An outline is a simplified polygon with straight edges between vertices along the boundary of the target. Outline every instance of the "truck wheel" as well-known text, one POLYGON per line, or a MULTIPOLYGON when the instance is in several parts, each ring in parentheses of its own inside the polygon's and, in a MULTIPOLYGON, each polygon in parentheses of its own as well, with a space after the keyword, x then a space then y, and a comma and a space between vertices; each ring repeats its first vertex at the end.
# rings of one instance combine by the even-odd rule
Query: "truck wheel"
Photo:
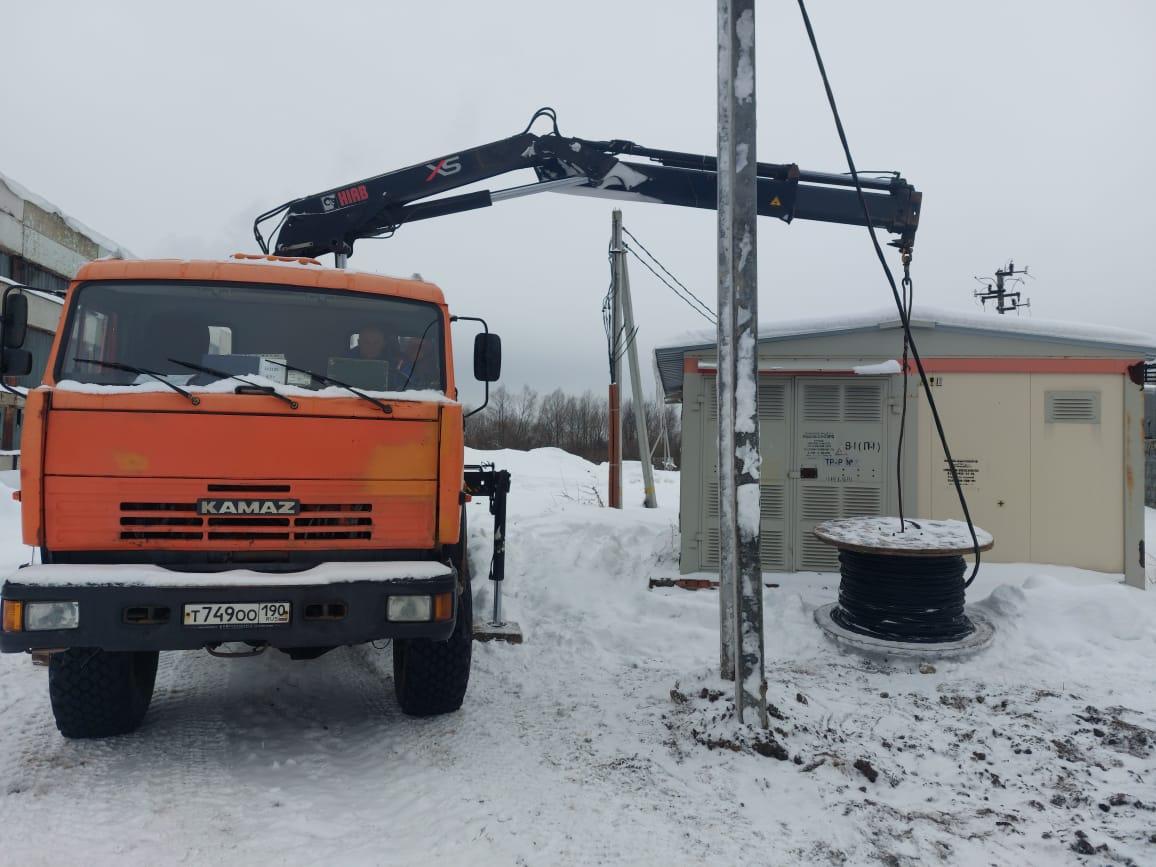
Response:
POLYGON ((453 633, 446 641, 435 641, 428 639, 395 639, 393 643, 393 659, 395 692, 403 713, 413 716, 427 716, 447 713, 460 709, 467 689, 470 672, 472 648, 472 593, 468 572, 464 576, 464 586, 459 599, 458 617, 453 633))
POLYGON ((88 648, 73 648, 52 655, 49 665, 49 692, 56 724, 61 734, 68 738, 98 738, 128 733, 138 728, 149 706, 153 693, 159 655, 157 651, 125 652, 111 652, 88 648))

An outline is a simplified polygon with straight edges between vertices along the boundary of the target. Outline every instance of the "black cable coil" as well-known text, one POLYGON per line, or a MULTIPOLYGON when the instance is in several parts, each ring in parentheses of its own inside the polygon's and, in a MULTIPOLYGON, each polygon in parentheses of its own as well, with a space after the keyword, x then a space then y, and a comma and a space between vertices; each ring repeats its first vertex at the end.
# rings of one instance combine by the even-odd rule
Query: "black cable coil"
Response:
POLYGON ((839 555, 842 576, 838 605, 831 611, 830 618, 844 628, 855 633, 891 641, 918 643, 941 643, 961 640, 972 634, 975 628, 964 612, 965 588, 963 576, 967 566, 962 556, 894 556, 860 553, 842 549, 839 555))

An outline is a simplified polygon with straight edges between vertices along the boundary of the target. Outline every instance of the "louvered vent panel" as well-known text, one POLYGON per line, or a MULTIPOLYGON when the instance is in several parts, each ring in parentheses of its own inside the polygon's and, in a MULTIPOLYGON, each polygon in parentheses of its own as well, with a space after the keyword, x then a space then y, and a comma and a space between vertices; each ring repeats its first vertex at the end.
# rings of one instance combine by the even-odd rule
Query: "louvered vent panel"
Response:
POLYGON ((701 553, 701 566, 705 568, 719 568, 720 531, 716 528, 707 530, 701 553))
POLYGON ((716 377, 711 376, 707 379, 704 391, 705 409, 708 418, 713 419, 717 419, 717 386, 716 377))
POLYGON ((882 419, 882 386, 876 383, 874 384, 849 384, 845 386, 843 421, 851 422, 876 422, 882 419))
POLYGON ((800 569, 807 571, 820 571, 825 572, 838 571, 838 565, 837 550, 820 541, 809 534, 804 534, 802 541, 802 551, 800 561, 800 569))
POLYGON ((718 519, 720 514, 719 505, 719 482, 711 482, 706 485, 707 509, 707 515, 709 518, 718 519))
POLYGON ((878 489, 866 487, 845 487, 843 492, 842 517, 876 516, 880 514, 881 504, 881 493, 878 489))
POLYGON ((760 383, 758 391, 758 413, 760 420, 769 421, 780 421, 786 419, 786 385, 781 382, 773 382, 769 383, 760 383))
POLYGON ((761 516, 763 520, 783 520, 785 513, 785 488, 781 485, 763 485, 760 490, 760 504, 761 516))
POLYGON ((839 421, 841 413, 841 386, 837 384, 823 383, 805 383, 803 387, 803 417, 805 421, 839 421))
POLYGON ((761 567, 763 571, 781 571, 786 569, 785 545, 783 532, 775 530, 764 530, 760 535, 760 553, 761 567))
POLYGON ((834 487, 826 487, 808 486, 801 489, 800 515, 802 519, 818 521, 839 517, 839 490, 834 487))
POLYGON ((1045 393, 1045 403, 1046 423, 1077 423, 1098 424, 1100 420, 1100 392, 1069 392, 1051 391, 1045 393))

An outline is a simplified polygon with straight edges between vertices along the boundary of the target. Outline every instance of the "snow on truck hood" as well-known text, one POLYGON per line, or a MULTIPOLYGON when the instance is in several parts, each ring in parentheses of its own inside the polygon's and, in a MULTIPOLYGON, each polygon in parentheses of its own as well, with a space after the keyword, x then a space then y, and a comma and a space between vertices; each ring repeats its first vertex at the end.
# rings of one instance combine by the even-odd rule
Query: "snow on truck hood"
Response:
MULTIPOLYGON (((109 385, 63 380, 53 386, 40 386, 62 391, 98 395, 155 393, 173 393, 171 388, 158 381, 154 381, 133 385, 109 385)), ((296 398, 349 398, 354 396, 348 390, 335 386, 315 390, 279 383, 257 375, 246 375, 246 380, 253 385, 272 388, 280 394, 296 398)), ((451 399, 442 392, 434 390, 378 391, 359 389, 364 394, 377 400, 421 402, 455 405, 459 402, 451 399)), ((237 380, 223 379, 209 384, 192 386, 176 383, 181 388, 193 394, 231 394, 238 385, 237 380)))

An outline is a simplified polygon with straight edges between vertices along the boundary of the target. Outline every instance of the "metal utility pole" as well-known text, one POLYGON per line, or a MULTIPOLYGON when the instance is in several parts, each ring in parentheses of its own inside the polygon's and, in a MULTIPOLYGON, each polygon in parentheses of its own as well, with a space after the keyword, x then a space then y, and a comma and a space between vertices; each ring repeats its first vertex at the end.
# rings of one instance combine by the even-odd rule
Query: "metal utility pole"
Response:
POLYGON ((735 593, 736 577, 735 478, 729 470, 734 453, 734 402, 733 301, 734 291, 731 267, 732 201, 734 182, 731 116, 732 91, 731 68, 731 3, 727 0, 718 0, 718 146, 717 169, 718 262, 717 337, 718 364, 716 380, 717 413, 719 438, 718 467, 720 535, 719 545, 720 674, 723 679, 735 680, 735 593))
POLYGON ((656 508, 657 504, 645 410, 637 351, 636 334, 625 249, 622 242, 622 212, 616 209, 612 213, 612 230, 611 251, 614 263, 613 277, 615 296, 621 309, 630 374, 638 445, 644 485, 644 507, 656 508))
POLYGON ((718 0, 718 134, 719 290, 718 319, 718 413, 720 428, 719 482, 720 492, 720 614, 722 621, 722 676, 727 676, 729 639, 737 718, 744 722, 746 709, 755 709, 762 728, 768 728, 764 655, 761 567, 759 549, 760 497, 760 462, 757 396, 757 292, 756 241, 757 200, 755 86, 755 0, 718 0), (728 619, 728 599, 734 613, 728 619))

